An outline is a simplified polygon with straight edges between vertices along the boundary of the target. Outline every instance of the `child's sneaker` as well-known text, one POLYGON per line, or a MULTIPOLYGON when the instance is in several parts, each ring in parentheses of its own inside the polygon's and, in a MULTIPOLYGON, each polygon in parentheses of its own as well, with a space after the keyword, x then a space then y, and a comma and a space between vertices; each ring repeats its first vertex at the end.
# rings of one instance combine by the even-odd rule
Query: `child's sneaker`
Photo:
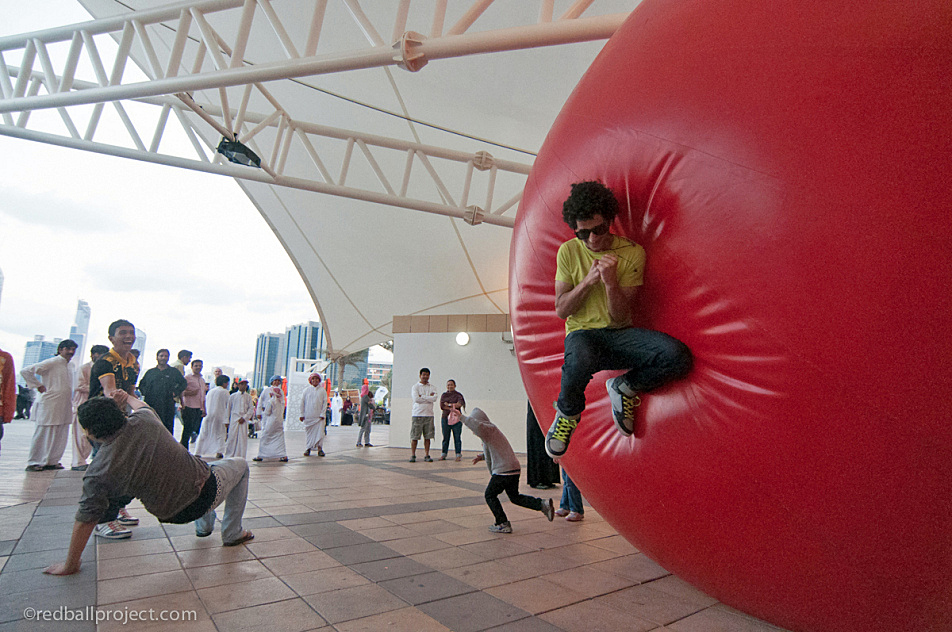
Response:
POLYGON ((496 525, 489 526, 489 531, 493 533, 512 533, 512 527, 509 521, 496 525))
POLYGON ((555 513, 553 500, 551 498, 543 500, 543 504, 542 511, 549 522, 553 521, 555 513))
POLYGON ((132 537, 132 531, 123 527, 114 521, 113 522, 97 524, 94 530, 96 536, 108 539, 124 539, 132 537))
POLYGON ((620 376, 607 380, 606 387, 610 398, 615 426, 624 436, 630 436, 634 433, 635 417, 635 410, 641 403, 640 397, 636 394, 627 394, 620 389, 630 390, 620 376))
POLYGON ((564 415, 560 412, 557 412, 556 416, 546 435, 545 448, 548 455, 553 458, 561 457, 566 453, 571 436, 577 426, 579 421, 579 417, 571 418, 564 415))
POLYGON ((572 522, 576 522, 584 520, 584 513, 574 512, 570 512, 566 518, 567 521, 572 522))
POLYGON ((130 515, 125 508, 121 508, 118 513, 118 516, 116 520, 120 525, 127 526, 135 526, 139 524, 139 519, 130 515))

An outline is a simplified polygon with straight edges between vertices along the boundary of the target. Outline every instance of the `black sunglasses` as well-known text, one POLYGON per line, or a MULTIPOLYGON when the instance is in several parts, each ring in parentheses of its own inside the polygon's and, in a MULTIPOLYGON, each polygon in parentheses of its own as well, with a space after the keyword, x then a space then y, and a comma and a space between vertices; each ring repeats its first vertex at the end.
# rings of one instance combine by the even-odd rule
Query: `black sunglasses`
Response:
POLYGON ((574 231, 576 237, 583 241, 587 240, 591 234, 598 236, 606 234, 609 230, 610 226, 610 222, 605 222, 591 229, 580 229, 574 231))

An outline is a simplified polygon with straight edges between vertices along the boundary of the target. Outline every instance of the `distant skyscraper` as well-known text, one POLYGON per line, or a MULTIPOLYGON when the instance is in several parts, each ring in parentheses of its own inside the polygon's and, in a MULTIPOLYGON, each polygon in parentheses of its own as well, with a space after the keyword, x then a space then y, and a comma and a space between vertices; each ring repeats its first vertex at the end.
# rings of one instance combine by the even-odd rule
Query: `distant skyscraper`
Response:
POLYGON ((280 334, 268 333, 259 335, 257 339, 254 370, 252 377, 252 388, 260 390, 266 386, 270 377, 277 373, 279 351, 284 336, 280 334))
POLYGON ((291 365, 292 360, 297 359, 307 360, 326 359, 326 343, 322 326, 319 322, 310 321, 286 328, 280 348, 278 359, 279 372, 284 376, 288 376, 294 369, 291 365))
POLYGON ((135 329, 136 333, 136 341, 133 346, 133 349, 139 350, 141 359, 145 359, 145 351, 147 339, 147 334, 142 330, 136 327, 135 329))
MULTIPOLYGON (((58 345, 62 339, 56 337, 53 342, 46 341, 44 335, 35 335, 33 341, 28 341, 25 346, 25 350, 23 362, 20 368, 25 368, 54 356, 58 345)), ((18 384, 25 384, 17 372, 17 380, 18 384)))
POLYGON ((80 359, 80 362, 84 362, 85 353, 85 344, 88 333, 91 310, 89 304, 84 300, 80 299, 78 302, 75 321, 70 330, 69 338, 77 343, 77 350, 75 356, 80 359))

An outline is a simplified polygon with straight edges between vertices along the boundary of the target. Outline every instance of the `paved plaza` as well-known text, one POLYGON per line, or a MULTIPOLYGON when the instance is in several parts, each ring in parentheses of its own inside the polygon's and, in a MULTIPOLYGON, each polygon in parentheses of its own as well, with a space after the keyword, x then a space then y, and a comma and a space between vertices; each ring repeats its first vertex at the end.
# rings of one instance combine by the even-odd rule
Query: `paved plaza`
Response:
MULTIPOLYGON (((83 473, 67 470, 35 473, 24 472, 33 422, 18 419, 5 427, 0 465, 0 632, 150 630, 177 631, 358 632, 516 631, 695 632, 778 632, 777 628, 718 603, 642 555, 589 507, 581 523, 547 522, 543 516, 504 502, 515 532, 509 536, 488 533, 492 517, 482 495, 489 476, 485 464, 471 465, 472 453, 465 453, 463 462, 408 463, 409 449, 388 448, 389 426, 374 426, 371 448, 355 448, 356 427, 330 428, 325 457, 303 457, 304 432, 287 432, 290 463, 251 463, 251 483, 244 525, 257 535, 248 545, 224 549, 218 532, 207 538, 195 538, 193 525, 161 525, 135 501, 129 511, 142 520, 129 541, 93 540, 87 548, 81 573, 66 578, 41 574, 44 566, 65 558, 83 473)), ((523 476, 522 493, 558 499, 562 488, 545 491, 529 489, 523 476)), ((257 453, 257 440, 249 440, 249 457, 257 453)), ((69 466, 69 449, 62 462, 69 466)))

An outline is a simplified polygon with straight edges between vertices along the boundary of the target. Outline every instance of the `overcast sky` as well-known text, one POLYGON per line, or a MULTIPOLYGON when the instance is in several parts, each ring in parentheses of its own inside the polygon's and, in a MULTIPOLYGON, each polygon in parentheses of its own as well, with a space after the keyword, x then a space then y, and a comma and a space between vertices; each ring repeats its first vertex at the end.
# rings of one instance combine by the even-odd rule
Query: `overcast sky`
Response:
MULTIPOLYGON (((25 343, 36 335, 67 338, 79 298, 86 300, 91 306, 90 344, 105 343, 108 324, 119 318, 127 318, 147 334, 146 367, 153 365, 157 348, 190 349, 208 366, 228 365, 241 374, 252 371, 257 333, 282 332, 286 326, 319 318, 299 273, 268 226, 234 181, 224 177, 93 154, 0 136, 0 267, 5 277, 0 304, 0 348, 10 351, 18 365, 22 360, 25 343)), ((0 36, 88 20, 89 16, 75 0, 45 0, 36 3, 19 0, 0 0, 0 36)), ((9 65, 19 66, 19 59, 5 59, 9 65)))

